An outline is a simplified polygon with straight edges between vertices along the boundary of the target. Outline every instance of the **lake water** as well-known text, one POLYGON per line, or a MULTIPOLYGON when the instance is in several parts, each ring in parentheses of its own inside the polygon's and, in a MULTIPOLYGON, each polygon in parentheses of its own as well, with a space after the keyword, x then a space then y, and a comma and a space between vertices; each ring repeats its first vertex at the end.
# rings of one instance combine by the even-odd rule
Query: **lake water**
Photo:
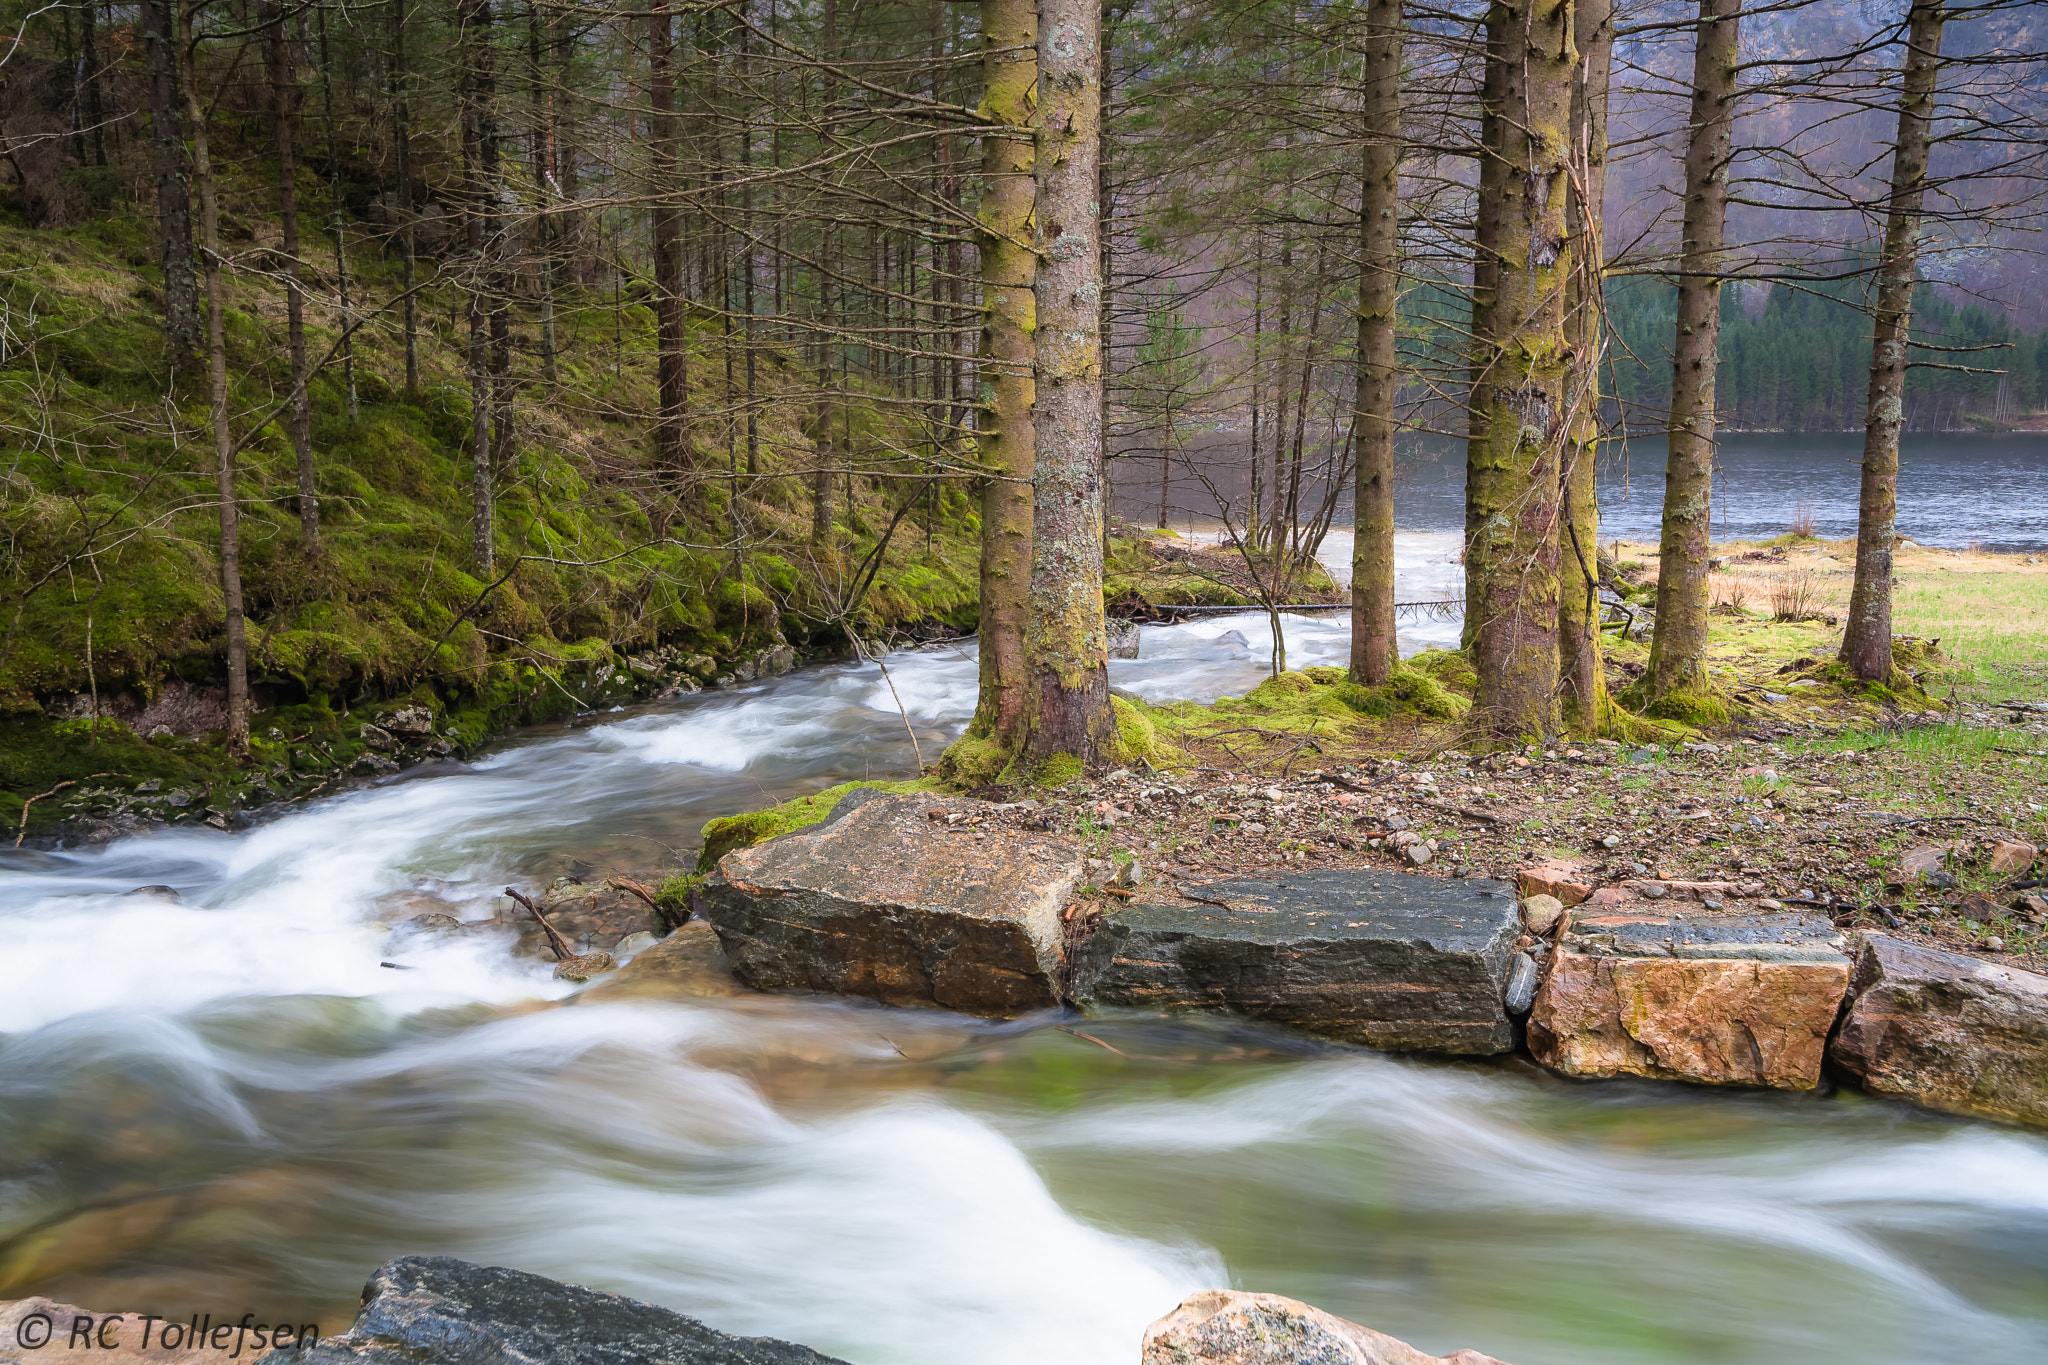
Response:
MULTIPOLYGON (((1908 434, 1903 437, 1898 494, 1898 530, 1925 544, 1961 548, 1977 542, 1991 549, 2048 550, 2048 434, 1908 434)), ((1850 433, 1786 434, 1726 434, 1720 440, 1713 529, 1714 539, 1769 539, 1787 531, 1802 504, 1812 512, 1819 535, 1842 539, 1856 533, 1862 436, 1850 433)), ((1418 531, 1462 531, 1465 444, 1451 437, 1407 435, 1397 441, 1396 521, 1401 528, 1418 531)), ((1600 471, 1603 538, 1656 541, 1661 511, 1665 449, 1662 438, 1651 436, 1609 450, 1600 471)), ((1118 508, 1143 525, 1157 519, 1157 460, 1134 456, 1117 469, 1118 508)), ((1189 452, 1227 497, 1242 498, 1243 476, 1233 465, 1242 435, 1210 433, 1188 441, 1189 452)), ((1198 478, 1176 477, 1170 497, 1176 524, 1190 515, 1213 519, 1216 504, 1198 478)), ((1348 493, 1339 519, 1349 521, 1348 493)))
MULTIPOLYGON (((784 679, 523 733, 486 754, 287 811, 250 831, 169 830, 82 851, 0 853, 0 1298, 39 1292, 102 1309, 346 1323, 367 1271, 397 1253, 439 1253, 521 1268, 674 1306, 732 1332, 780 1334, 862 1365, 1135 1365, 1140 1331, 1195 1288, 1229 1286, 1295 1295, 1438 1352, 1471 1345, 1518 1365, 2036 1365, 2048 1357, 2048 1138, 1857 1097, 1744 1094, 1645 1083, 1566 1083, 1514 1062, 1460 1065, 1373 1054, 1221 1021, 1115 1016, 1066 1032, 1053 1014, 1002 1024, 803 997, 578 1005, 545 966, 475 942, 390 941, 386 907, 415 895, 482 919, 504 885, 648 867, 693 844, 704 818, 859 777, 911 772, 910 741, 873 664, 808 668, 784 679), (177 903, 120 893, 153 882, 177 887, 177 903)), ((1258 616, 1144 630, 1140 659, 1112 663, 1112 682, 1157 697, 1241 692, 1259 679, 1268 647, 1258 616)), ((928 755, 960 730, 974 702, 972 645, 898 652, 887 663, 928 755)), ((1312 617, 1288 628, 1295 663, 1343 659, 1342 622, 1312 617)), ((1442 537, 1404 538, 1404 598, 1445 574, 1442 537)))

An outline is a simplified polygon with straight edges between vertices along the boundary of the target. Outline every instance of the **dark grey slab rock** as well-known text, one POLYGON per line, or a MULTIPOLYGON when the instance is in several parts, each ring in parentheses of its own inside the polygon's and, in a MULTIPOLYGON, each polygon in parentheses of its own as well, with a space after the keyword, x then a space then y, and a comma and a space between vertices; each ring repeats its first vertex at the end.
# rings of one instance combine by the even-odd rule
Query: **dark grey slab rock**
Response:
POLYGON ((1576 951, 1639 957, 1668 957, 1847 963, 1846 939, 1828 918, 1795 911, 1743 913, 1716 913, 1701 909, 1644 908, 1612 907, 1587 913, 1583 908, 1573 911, 1568 932, 1560 944, 1576 951))
POLYGON ((1232 879, 1184 889, 1225 904, 1133 904, 1111 909, 1072 955, 1073 995, 1086 1005, 1232 1012, 1344 1041, 1385 1049, 1486 1055, 1511 1050, 1515 1038, 1503 1001, 1503 983, 1521 926, 1514 897, 1506 884, 1482 879, 1444 880, 1399 873, 1318 870, 1267 879, 1232 879))
POLYGON ((1925 948, 1881 935, 1865 934, 1851 983, 1851 1002, 1828 1046, 1828 1060, 1874 1091, 1900 1096, 1934 1109, 1976 1115, 2048 1128, 2048 976, 1925 948))
POLYGON ((478 1266, 446 1257, 403 1257, 378 1269, 364 1288, 364 1302, 348 1334, 302 1350, 275 1350, 262 1357, 262 1365, 845 1365, 811 1349, 775 1339, 734 1337, 672 1310, 510 1269, 478 1266))
POLYGON ((754 989, 815 991, 862 996, 894 1005, 933 1006, 986 1016, 1009 1017, 1058 1004, 1061 967, 1061 911, 1079 881, 1082 857, 1077 844, 1055 835, 986 824, 989 803, 940 796, 886 794, 863 788, 843 799, 827 821, 727 855, 701 889, 701 902, 738 979, 754 989))

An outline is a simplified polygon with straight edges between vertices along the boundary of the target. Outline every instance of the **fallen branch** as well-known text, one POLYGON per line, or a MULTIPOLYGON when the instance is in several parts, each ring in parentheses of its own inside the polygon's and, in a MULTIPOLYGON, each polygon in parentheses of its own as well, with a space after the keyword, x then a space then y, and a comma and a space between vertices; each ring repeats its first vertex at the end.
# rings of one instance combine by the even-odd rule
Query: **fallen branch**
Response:
POLYGON ((566 961, 577 955, 571 951, 567 943, 548 921, 536 903, 509 885, 504 893, 529 910, 543 929, 559 961, 566 961))
POLYGON ((77 785, 77 780, 68 780, 60 783, 48 790, 24 800, 17 836, 13 846, 19 849, 25 838, 26 823, 29 815, 29 808, 34 802, 56 794, 64 789, 77 785))
POLYGON ((1422 804, 1429 807, 1454 813, 1476 821, 1495 824, 1507 823, 1508 817, 1483 810, 1478 808, 1441 802, 1424 800, 1422 804))
POLYGON ((1129 1058, 1127 1054, 1091 1034, 1068 1026, 1056 1025, 1055 1030, 1068 1033, 1094 1043, 1119 1056, 1129 1058))

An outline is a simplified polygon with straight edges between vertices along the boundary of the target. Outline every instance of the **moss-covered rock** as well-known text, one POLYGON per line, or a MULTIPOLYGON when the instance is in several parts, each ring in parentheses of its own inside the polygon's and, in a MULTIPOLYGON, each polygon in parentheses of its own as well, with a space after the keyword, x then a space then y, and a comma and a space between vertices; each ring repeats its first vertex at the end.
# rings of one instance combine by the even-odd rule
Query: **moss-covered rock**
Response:
POLYGON ((898 781, 852 781, 761 810, 714 818, 702 830, 703 843, 695 868, 700 875, 714 871, 721 857, 735 849, 751 847, 774 837, 815 824, 829 816, 840 800, 855 790, 866 788, 895 793, 941 790, 941 784, 933 778, 898 781))

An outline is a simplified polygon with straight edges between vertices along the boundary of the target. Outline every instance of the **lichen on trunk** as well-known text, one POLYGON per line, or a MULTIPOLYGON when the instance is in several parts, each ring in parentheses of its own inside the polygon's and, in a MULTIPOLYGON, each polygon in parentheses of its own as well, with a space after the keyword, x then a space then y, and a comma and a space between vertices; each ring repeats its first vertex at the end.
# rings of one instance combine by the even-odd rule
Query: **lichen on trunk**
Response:
POLYGON ((1860 492, 1856 567, 1840 660, 1865 682, 1887 682, 1893 674, 1891 590, 1900 430, 1903 425, 1907 346, 1940 63, 1940 50, 1947 11, 1924 0, 1911 8, 1886 232, 1879 272, 1860 492))
POLYGON ((1502 206, 1495 223, 1493 286, 1473 389, 1473 436, 1468 447, 1468 628, 1478 685, 1472 725, 1498 741, 1550 737, 1557 732, 1561 466, 1576 417, 1578 361, 1566 323, 1575 247, 1567 224, 1571 151, 1570 116, 1577 57, 1570 4, 1557 0, 1527 0, 1519 5, 1499 4, 1489 13, 1489 59, 1500 64, 1501 115, 1487 120, 1502 206))
POLYGON ((1729 172, 1738 81, 1740 0, 1702 0, 1696 34, 1692 105, 1685 163, 1684 223, 1679 266, 1673 374, 1655 631, 1643 691, 1644 710, 1653 715, 1725 711, 1713 698, 1713 687, 1705 669, 1713 464, 1716 450, 1715 394, 1729 172))
POLYGON ((1036 294, 1033 519, 1029 614, 1025 630, 1025 724, 1021 752, 1035 767, 1066 759, 1089 769, 1116 747, 1116 726, 1108 694, 1102 576, 1101 280, 1099 178, 1100 132, 1100 6, 1092 0, 1041 0, 1035 227, 1039 263, 1036 294))

